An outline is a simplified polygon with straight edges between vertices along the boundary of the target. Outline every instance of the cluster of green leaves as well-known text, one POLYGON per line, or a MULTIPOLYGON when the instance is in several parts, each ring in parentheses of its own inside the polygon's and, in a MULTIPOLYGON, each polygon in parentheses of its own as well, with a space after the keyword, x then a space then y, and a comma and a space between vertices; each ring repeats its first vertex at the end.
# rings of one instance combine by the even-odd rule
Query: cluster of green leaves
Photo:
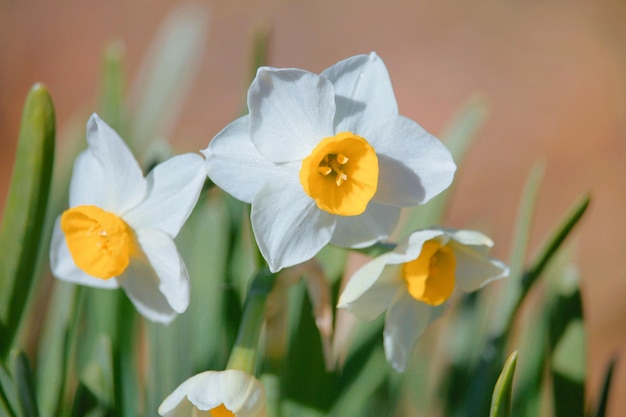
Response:
MULTIPOLYGON (((149 323, 139 317, 122 292, 79 287, 51 279, 45 268, 51 223, 66 205, 71 162, 84 143, 82 121, 65 142, 51 186, 55 136, 54 110, 45 86, 35 85, 27 98, 12 183, 0 231, 0 408, 7 416, 118 416, 155 415, 159 404, 180 382, 200 371, 225 368, 241 319, 250 281, 261 264, 249 223, 248 207, 210 185, 203 191, 198 204, 176 241, 189 269, 193 288, 189 310, 168 326, 149 323)), ((340 367, 330 371, 304 282, 292 286, 283 299, 287 319, 282 357, 258 358, 258 372, 268 392, 268 407, 273 417, 436 415, 456 416, 537 416, 549 412, 555 416, 605 415, 613 364, 609 370, 595 410, 585 410, 585 332, 579 284, 563 243, 585 212, 589 198, 577 202, 551 234, 542 250, 528 264, 526 251, 542 169, 533 169, 524 192, 510 257, 511 277, 506 282, 464 298, 421 340, 406 374, 395 374, 385 360, 382 344, 382 320, 358 325, 342 352, 340 367)), ((154 138, 165 136, 185 91, 180 80, 189 80, 196 69, 205 31, 203 20, 194 13, 177 13, 164 27, 149 54, 133 94, 126 93, 123 46, 116 42, 106 49, 99 114, 122 135, 147 169, 168 153, 154 138)), ((488 114, 484 98, 472 98, 453 120, 443 137, 459 166, 488 114)), ((447 191, 425 206, 406 211, 398 237, 430 224, 441 224, 452 190, 447 191)), ((336 300, 349 251, 327 247, 318 256, 332 289, 333 304, 336 300)), ((256 34, 252 68, 265 63, 269 32, 266 26, 256 34)))

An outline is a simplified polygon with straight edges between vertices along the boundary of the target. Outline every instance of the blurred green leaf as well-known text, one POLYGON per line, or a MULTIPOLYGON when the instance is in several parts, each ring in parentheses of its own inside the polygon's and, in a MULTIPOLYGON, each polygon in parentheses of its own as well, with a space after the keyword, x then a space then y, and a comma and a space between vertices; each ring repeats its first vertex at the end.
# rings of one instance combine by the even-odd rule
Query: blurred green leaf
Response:
POLYGON ((151 142, 158 137, 168 137, 179 114, 184 100, 191 88, 194 79, 199 69, 202 55, 205 50, 208 25, 207 9, 201 4, 186 4, 178 7, 169 15, 161 27, 150 48, 133 85, 130 108, 133 113, 131 117, 133 121, 129 143, 136 155, 143 155, 150 146, 151 142))
POLYGON ((17 407, 17 395, 14 384, 7 370, 5 369, 4 364, 0 363, 0 411, 6 414, 1 414, 11 417, 17 417, 18 415, 15 410, 17 407))
POLYGON ((554 417, 584 416, 585 399, 586 351, 586 334, 583 322, 582 301, 576 272, 569 274, 562 274, 556 284, 555 290, 557 294, 556 302, 551 312, 549 331, 549 341, 551 356, 551 368, 554 403, 554 417))
POLYGON ((361 362, 359 368, 354 370, 356 373, 355 377, 349 379, 349 383, 345 387, 334 403, 328 415, 333 417, 354 416, 363 416, 368 414, 366 412, 371 405, 370 400, 374 394, 389 377, 389 365, 386 360, 380 341, 378 340, 377 348, 374 348, 369 356, 365 361, 361 362))
POLYGON ((236 329, 232 331, 232 337, 228 335, 225 308, 225 295, 234 292, 226 284, 226 268, 230 244, 230 215, 224 200, 224 193, 215 187, 201 194, 198 203, 176 239, 177 246, 187 266, 191 282, 191 295, 189 309, 168 326, 152 323, 147 326, 149 338, 150 360, 146 370, 147 391, 146 396, 146 405, 147 415, 156 415, 158 405, 184 380, 196 373, 208 369, 221 369, 225 365, 236 329))
POLYGON ((68 374, 71 367, 72 348, 76 342, 75 338, 77 331, 76 327, 79 322, 78 315, 81 303, 82 288, 72 284, 60 281, 54 281, 54 287, 50 303, 43 326, 43 334, 39 342, 38 357, 37 356, 38 367, 36 377, 37 392, 42 416, 47 417, 64 413, 63 401, 68 374))
POLYGON ((268 55, 272 28, 270 23, 266 20, 255 26, 252 36, 252 47, 251 62, 249 67, 248 84, 246 85, 245 94, 243 98, 243 109, 242 114, 248 114, 247 103, 247 86, 250 85, 256 76, 257 69, 262 66, 267 65, 268 61, 268 55))
POLYGON ((497 381, 493 392, 490 413, 490 417, 510 417, 511 413, 511 398, 513 378, 515 371, 517 360, 517 351, 515 351, 508 358, 505 363, 502 371, 497 381))
POLYGON ((53 104, 46 87, 41 84, 35 84, 31 89, 26 99, 17 147, 17 151, 10 188, 0 228, 0 321, 0 360, 7 358, 8 353, 14 342, 26 304, 30 289, 34 280, 38 254, 40 249, 53 167, 55 140, 55 118, 53 104))
MULTIPOLYGON (((489 104, 485 96, 476 94, 470 98, 451 119, 441 136, 442 140, 451 152, 453 158, 459 169, 457 176, 459 172, 469 148, 486 122, 489 111, 489 104)), ((399 238, 403 238, 415 230, 427 227, 435 224, 439 224, 444 217, 449 199, 454 189, 455 182, 450 187, 425 205, 404 209, 400 224, 396 230, 399 238)))
POLYGON ((507 281, 508 287, 517 286, 516 280, 521 279, 524 267, 528 245, 529 238, 535 211, 538 194, 545 174, 545 161, 539 161, 534 164, 527 178, 522 195, 520 205, 517 216, 512 245, 509 258, 510 277, 507 281))
POLYGON ((39 413, 36 396, 33 376, 28 359, 23 351, 16 352, 13 361, 13 375, 17 390, 20 407, 23 415, 27 417, 38 417, 39 413))
POLYGON ((608 404, 609 395, 614 373, 615 366, 617 361, 617 357, 612 357, 607 367, 604 377, 603 382, 598 400, 594 417, 605 417, 608 404))
POLYGON ((501 365, 504 361, 503 356, 505 345, 509 338, 513 322, 522 303, 531 287, 535 284, 574 227, 581 218, 589 204, 590 198, 586 195, 572 208, 548 239, 542 250, 518 283, 520 287, 516 297, 510 300, 510 304, 505 305, 502 312, 497 313, 504 315, 504 319, 497 322, 489 334, 487 342, 483 349, 483 353, 478 363, 469 365, 464 373, 466 380, 471 382, 463 396, 463 401, 450 397, 445 404, 455 404, 447 413, 452 416, 471 416, 487 414, 489 405, 486 399, 486 393, 495 382, 501 365))
POLYGON ((115 130, 123 138, 127 137, 125 115, 125 87, 124 66, 125 48, 123 42, 119 41, 114 41, 105 48, 104 59, 103 79, 101 85, 99 113, 100 117, 115 130))

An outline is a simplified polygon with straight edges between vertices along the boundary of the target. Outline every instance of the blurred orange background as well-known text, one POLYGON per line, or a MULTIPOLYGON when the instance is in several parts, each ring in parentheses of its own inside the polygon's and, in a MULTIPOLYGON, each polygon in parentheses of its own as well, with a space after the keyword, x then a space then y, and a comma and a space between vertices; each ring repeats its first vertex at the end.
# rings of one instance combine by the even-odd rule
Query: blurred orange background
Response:
MULTIPOLYGON (((582 194, 591 191, 592 205, 575 234, 578 263, 582 272, 584 303, 589 332, 588 361, 592 393, 596 392, 609 356, 626 353, 626 270, 620 263, 626 256, 626 221, 622 218, 626 200, 626 3, 622 1, 507 1, 483 0, 461 1, 286 0, 205 1, 196 5, 207 10, 210 23, 200 68, 169 139, 180 152, 203 149, 211 138, 240 112, 247 87, 253 29, 261 24, 270 24, 273 31, 268 64, 280 67, 298 67, 317 72, 348 56, 376 51, 388 66, 401 112, 436 134, 441 133, 446 122, 473 93, 482 92, 492 105, 490 117, 469 154, 456 181, 457 189, 446 226, 475 228, 492 236, 496 242, 495 255, 506 260, 522 185, 531 167, 540 158, 547 166, 531 240, 532 254, 569 206, 582 194)), ((0 207, 4 206, 24 97, 32 84, 39 81, 49 86, 55 105, 60 132, 74 115, 95 112, 104 48, 113 39, 122 39, 126 46, 126 68, 129 81, 133 79, 152 39, 165 16, 181 2, 161 0, 122 1, 34 0, 0 0, 0 207)), ((623 363, 618 365, 609 412, 612 417, 626 414, 626 368, 623 363)))

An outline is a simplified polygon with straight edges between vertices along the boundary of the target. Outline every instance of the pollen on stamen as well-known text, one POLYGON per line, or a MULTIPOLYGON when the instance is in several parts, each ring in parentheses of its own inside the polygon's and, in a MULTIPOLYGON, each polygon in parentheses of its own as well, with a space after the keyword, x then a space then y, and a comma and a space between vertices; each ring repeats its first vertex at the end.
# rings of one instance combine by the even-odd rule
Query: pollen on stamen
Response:
POLYGON ((325 176, 331 173, 332 172, 332 168, 328 166, 319 166, 318 168, 318 172, 323 175, 325 176))
POLYGON ((348 177, 346 173, 340 172, 342 173, 338 173, 336 177, 336 184, 337 186, 341 186, 344 181, 347 181, 348 177))
POLYGON ((343 165, 347 163, 349 159, 349 158, 342 154, 337 154, 336 159, 339 164, 343 165))

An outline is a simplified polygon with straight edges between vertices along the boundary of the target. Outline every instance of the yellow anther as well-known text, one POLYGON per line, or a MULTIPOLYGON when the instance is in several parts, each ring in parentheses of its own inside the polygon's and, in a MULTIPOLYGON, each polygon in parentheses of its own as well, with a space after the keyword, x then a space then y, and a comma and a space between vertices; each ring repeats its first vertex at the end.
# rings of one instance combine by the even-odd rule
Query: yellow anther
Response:
POLYGON ((342 154, 337 154, 336 159, 338 163, 342 165, 347 163, 349 159, 349 158, 342 154))
POLYGON ((316 169, 318 169, 318 172, 325 176, 329 174, 333 171, 331 167, 327 166, 320 166, 316 169))

